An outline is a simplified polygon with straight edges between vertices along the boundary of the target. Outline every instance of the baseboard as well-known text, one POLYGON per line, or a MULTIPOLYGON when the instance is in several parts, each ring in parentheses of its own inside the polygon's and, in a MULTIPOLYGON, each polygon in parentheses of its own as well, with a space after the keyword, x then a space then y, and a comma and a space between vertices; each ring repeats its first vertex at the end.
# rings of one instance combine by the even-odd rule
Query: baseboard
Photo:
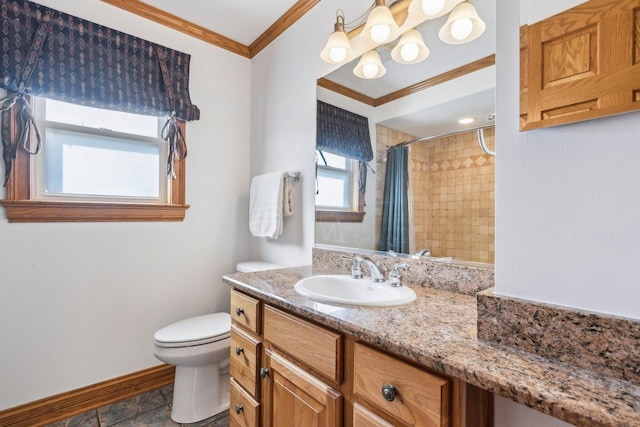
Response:
POLYGON ((0 427, 38 427, 76 415, 93 409, 173 383, 175 372, 175 367, 170 365, 160 365, 155 367, 136 372, 92 385, 38 400, 12 408, 0 411, 0 427))

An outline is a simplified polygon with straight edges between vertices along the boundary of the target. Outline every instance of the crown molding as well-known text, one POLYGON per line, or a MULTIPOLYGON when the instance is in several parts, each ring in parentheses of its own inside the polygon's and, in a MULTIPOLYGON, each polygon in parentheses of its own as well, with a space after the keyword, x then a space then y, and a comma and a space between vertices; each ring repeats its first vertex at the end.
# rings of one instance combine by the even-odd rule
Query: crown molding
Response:
POLYGON ((326 78, 321 78, 316 82, 319 86, 373 107, 377 107, 434 86, 491 66, 495 64, 495 54, 486 57, 433 77, 380 97, 374 98, 330 80, 326 78))
POLYGON ((100 0, 103 2, 157 23, 231 52, 250 59, 257 54, 317 4, 321 0, 299 0, 283 15, 249 46, 243 44, 203 27, 138 0, 100 0))
POLYGON ((295 4, 249 46, 250 57, 252 58, 268 45, 287 29, 300 19, 305 14, 321 1, 319 0, 298 0, 295 4))

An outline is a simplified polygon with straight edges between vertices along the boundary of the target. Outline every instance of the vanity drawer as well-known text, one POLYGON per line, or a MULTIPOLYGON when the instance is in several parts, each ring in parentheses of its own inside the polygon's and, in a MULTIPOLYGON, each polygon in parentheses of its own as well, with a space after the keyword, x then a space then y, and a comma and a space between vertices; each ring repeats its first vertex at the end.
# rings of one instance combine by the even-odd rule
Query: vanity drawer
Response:
POLYGON ((236 325, 232 325, 231 330, 230 359, 230 375, 254 397, 259 397, 258 389, 259 383, 257 380, 259 365, 259 359, 261 352, 261 343, 255 338, 241 331, 236 325))
POLYGON ((233 322, 246 328, 250 331, 258 335, 260 334, 260 301, 256 299, 241 293, 235 290, 231 290, 231 317, 233 322))
POLYGON ((264 312, 264 339, 333 381, 340 384, 342 380, 342 366, 340 362, 342 358, 343 344, 342 336, 306 321, 302 320, 269 306, 265 305, 264 312))
POLYGON ((246 391, 242 389, 234 379, 230 379, 230 399, 229 422, 230 427, 255 427, 259 426, 260 406, 246 391))
POLYGON ((443 427, 449 425, 449 398, 450 380, 428 372, 359 343, 356 343, 354 350, 354 391, 356 395, 365 399, 373 405, 403 422, 413 426, 432 426, 443 427), (387 399, 383 394, 383 390, 387 390, 387 399))

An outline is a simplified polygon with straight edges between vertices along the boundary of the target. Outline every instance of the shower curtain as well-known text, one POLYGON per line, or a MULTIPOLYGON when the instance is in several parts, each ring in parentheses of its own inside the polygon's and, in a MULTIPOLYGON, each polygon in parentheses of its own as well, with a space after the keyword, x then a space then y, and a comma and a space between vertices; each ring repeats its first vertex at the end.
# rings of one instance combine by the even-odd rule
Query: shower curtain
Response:
POLYGON ((387 159, 382 214, 380 239, 378 247, 381 251, 392 251, 400 253, 409 253, 409 215, 408 192, 408 147, 389 148, 387 159))

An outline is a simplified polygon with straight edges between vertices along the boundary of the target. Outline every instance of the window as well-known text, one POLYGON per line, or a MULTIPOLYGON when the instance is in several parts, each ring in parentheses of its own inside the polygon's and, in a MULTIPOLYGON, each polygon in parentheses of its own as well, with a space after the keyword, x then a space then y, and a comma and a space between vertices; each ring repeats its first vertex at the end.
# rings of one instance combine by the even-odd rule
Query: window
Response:
POLYGON ((184 161, 176 162, 176 180, 166 176, 166 164, 168 153, 167 143, 159 137, 164 120, 157 117, 145 116, 88 107, 40 98, 31 98, 43 143, 42 151, 37 156, 29 156, 21 150, 7 189, 7 200, 3 201, 10 221, 20 222, 43 221, 169 221, 182 220, 187 207, 184 203, 184 161))
POLYGON ((363 207, 363 196, 358 187, 358 175, 359 161, 324 152, 317 151, 317 181, 316 204, 316 221, 323 222, 362 222, 364 214, 363 207))
POLYGON ((150 203, 165 203, 169 198, 165 163, 168 155, 167 144, 160 138, 161 118, 87 107, 40 98, 34 98, 37 122, 43 138, 43 151, 38 155, 32 157, 32 199, 43 200, 63 200, 104 201, 150 203))

